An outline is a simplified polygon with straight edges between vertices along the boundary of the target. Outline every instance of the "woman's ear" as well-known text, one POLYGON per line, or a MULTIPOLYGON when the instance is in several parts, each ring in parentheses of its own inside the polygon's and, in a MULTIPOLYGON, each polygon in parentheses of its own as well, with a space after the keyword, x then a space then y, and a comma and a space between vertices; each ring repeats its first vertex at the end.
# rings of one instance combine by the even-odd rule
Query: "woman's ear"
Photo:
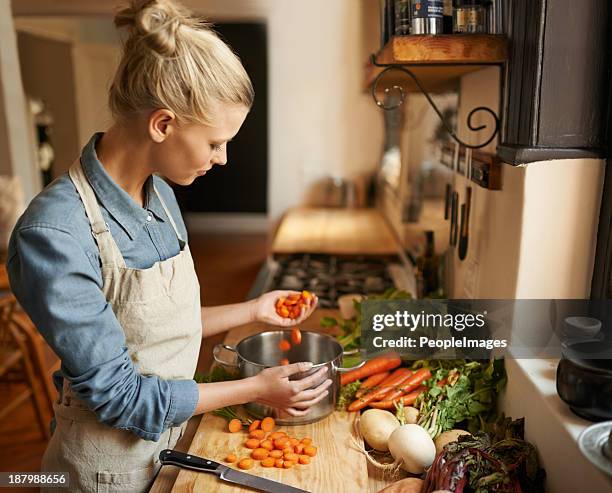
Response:
POLYGON ((176 117, 174 113, 167 109, 159 109, 152 112, 149 118, 148 132, 151 139, 157 143, 162 143, 171 135, 176 125, 176 117))

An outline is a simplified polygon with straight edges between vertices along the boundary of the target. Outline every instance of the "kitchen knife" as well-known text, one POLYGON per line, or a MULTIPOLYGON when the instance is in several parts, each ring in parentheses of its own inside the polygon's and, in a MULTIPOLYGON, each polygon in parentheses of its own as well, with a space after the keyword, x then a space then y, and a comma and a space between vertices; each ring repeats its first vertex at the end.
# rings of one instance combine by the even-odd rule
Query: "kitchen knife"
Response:
POLYGON ((451 208, 452 194, 454 189, 455 179, 455 175, 458 165, 460 147, 458 143, 455 143, 455 147, 453 156, 451 178, 451 182, 446 184, 445 197, 444 215, 444 219, 447 220, 451 217, 451 208))
POLYGON ((457 246, 458 228, 459 199, 459 193, 454 190, 452 194, 451 205, 451 214, 450 233, 449 237, 451 247, 457 246))
POLYGON ((463 261, 467 255, 469 239, 469 221, 471 206, 471 196, 472 192, 471 187, 466 187, 466 196, 465 203, 461 205, 461 211, 462 219, 459 243, 458 253, 459 259, 463 261))
POLYGON ((254 475, 241 472, 224 465, 211 460, 173 450, 167 449, 161 452, 159 458, 163 465, 172 465, 197 471, 211 473, 216 475, 222 480, 232 483, 261 491, 273 493, 308 493, 307 491, 254 475))
POLYGON ((460 260, 462 261, 466 258, 467 254, 469 238, 469 220, 471 207, 472 191, 470 184, 472 168, 472 149, 466 149, 465 172, 465 176, 467 184, 465 202, 461 207, 461 225, 459 233, 459 242, 458 255, 460 260))

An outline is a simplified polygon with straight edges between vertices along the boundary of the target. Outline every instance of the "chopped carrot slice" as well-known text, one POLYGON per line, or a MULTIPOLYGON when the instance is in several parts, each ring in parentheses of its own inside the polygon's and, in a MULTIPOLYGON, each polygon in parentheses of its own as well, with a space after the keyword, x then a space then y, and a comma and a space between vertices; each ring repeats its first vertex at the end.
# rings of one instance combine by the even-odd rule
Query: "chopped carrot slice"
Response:
POLYGON ((294 328, 291 332, 291 339, 293 343, 293 344, 297 345, 301 344, 302 339, 302 335, 300 330, 298 328, 294 328))
POLYGON ((268 457, 261 461, 262 468, 263 467, 267 467, 265 468, 273 467, 275 463, 275 459, 271 457, 268 457))
POLYGON ((253 466, 253 460, 250 458, 242 458, 238 464, 238 467, 241 469, 251 469, 253 466))
POLYGON ((253 438, 261 440, 264 439, 265 435, 265 433, 264 431, 260 429, 258 429, 251 431, 249 434, 249 438, 253 438))
POLYGON ((259 429, 261 421, 259 420, 254 420, 249 426, 249 432, 259 429))
POLYGON ((274 441, 274 447, 277 449, 281 450, 287 447, 289 441, 286 437, 282 437, 275 440, 274 441))
POLYGON ((256 460, 262 460, 267 458, 269 454, 269 451, 263 448, 257 448, 251 453, 251 457, 256 460))
POLYGON ((246 447, 251 449, 255 449, 259 447, 261 442, 257 439, 250 439, 246 441, 245 444, 246 447))
POLYGON ((241 420, 237 419, 232 419, 228 424, 228 428, 230 432, 234 433, 242 430, 242 424, 241 420))
POLYGON ((276 424, 274 419, 273 418, 268 416, 263 419, 261 423, 261 429, 265 432, 270 432, 274 429, 276 424))
POLYGON ((225 459, 225 462, 232 463, 233 463, 237 461, 237 456, 234 454, 228 454, 225 459))
POLYGON ((317 452, 317 448, 313 446, 308 446, 304 448, 304 454, 308 456, 313 457, 315 456, 317 452))
POLYGON ((284 339, 279 342, 278 346, 281 351, 287 351, 291 349, 291 345, 290 342, 284 339))
POLYGON ((261 440, 260 447, 265 449, 268 450, 273 450, 274 448, 273 442, 271 440, 267 439, 266 439, 262 441, 261 440))
POLYGON ((290 453, 285 453, 283 457, 286 460, 297 462, 299 459, 299 455, 292 452, 288 452, 290 453))

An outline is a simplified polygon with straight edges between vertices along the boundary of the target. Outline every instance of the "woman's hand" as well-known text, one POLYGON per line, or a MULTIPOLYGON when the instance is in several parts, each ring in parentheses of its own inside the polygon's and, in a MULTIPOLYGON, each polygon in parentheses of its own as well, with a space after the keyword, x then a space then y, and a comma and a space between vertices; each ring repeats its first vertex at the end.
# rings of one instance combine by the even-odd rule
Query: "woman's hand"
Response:
POLYGON ((312 315, 317 305, 318 299, 315 294, 308 305, 302 307, 300 314, 296 319, 284 318, 279 315, 276 311, 276 302, 281 296, 285 298, 293 294, 300 294, 300 292, 292 291, 277 290, 265 293, 258 298, 254 300, 254 311, 253 320, 283 327, 289 327, 297 325, 301 323, 312 315))
POLYGON ((257 395, 255 402, 275 408, 280 413, 284 413, 294 416, 303 416, 307 414, 310 407, 319 402, 329 394, 329 388, 332 383, 332 379, 325 379, 327 372, 327 367, 322 368, 313 374, 299 380, 289 380, 289 376, 297 373, 307 371, 312 367, 312 363, 296 363, 288 365, 268 368, 253 377, 256 383, 257 395))

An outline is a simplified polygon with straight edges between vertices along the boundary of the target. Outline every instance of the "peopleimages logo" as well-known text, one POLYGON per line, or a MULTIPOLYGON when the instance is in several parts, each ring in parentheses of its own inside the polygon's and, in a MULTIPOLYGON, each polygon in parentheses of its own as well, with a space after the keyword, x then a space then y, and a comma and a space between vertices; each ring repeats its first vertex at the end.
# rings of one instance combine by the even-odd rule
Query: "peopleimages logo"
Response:
POLYGON ((401 311, 399 310, 394 313, 375 313, 372 317, 371 329, 378 332, 388 328, 401 328, 409 330, 413 332, 419 328, 428 328, 432 329, 451 328, 460 332, 468 328, 481 328, 485 326, 487 312, 485 309, 482 313, 472 314, 458 313, 454 314, 448 313, 444 314, 440 313, 427 313, 423 310, 418 313, 412 313, 406 310, 401 311))
POLYGON ((360 323, 359 342, 365 358, 374 357, 390 350, 397 352, 406 360, 429 359, 487 359, 491 357, 534 358, 555 359, 568 352, 582 359, 612 359, 612 334, 612 299, 598 300, 579 300, 540 299, 516 300, 474 299, 391 299, 367 299, 360 303, 359 319, 360 323))

